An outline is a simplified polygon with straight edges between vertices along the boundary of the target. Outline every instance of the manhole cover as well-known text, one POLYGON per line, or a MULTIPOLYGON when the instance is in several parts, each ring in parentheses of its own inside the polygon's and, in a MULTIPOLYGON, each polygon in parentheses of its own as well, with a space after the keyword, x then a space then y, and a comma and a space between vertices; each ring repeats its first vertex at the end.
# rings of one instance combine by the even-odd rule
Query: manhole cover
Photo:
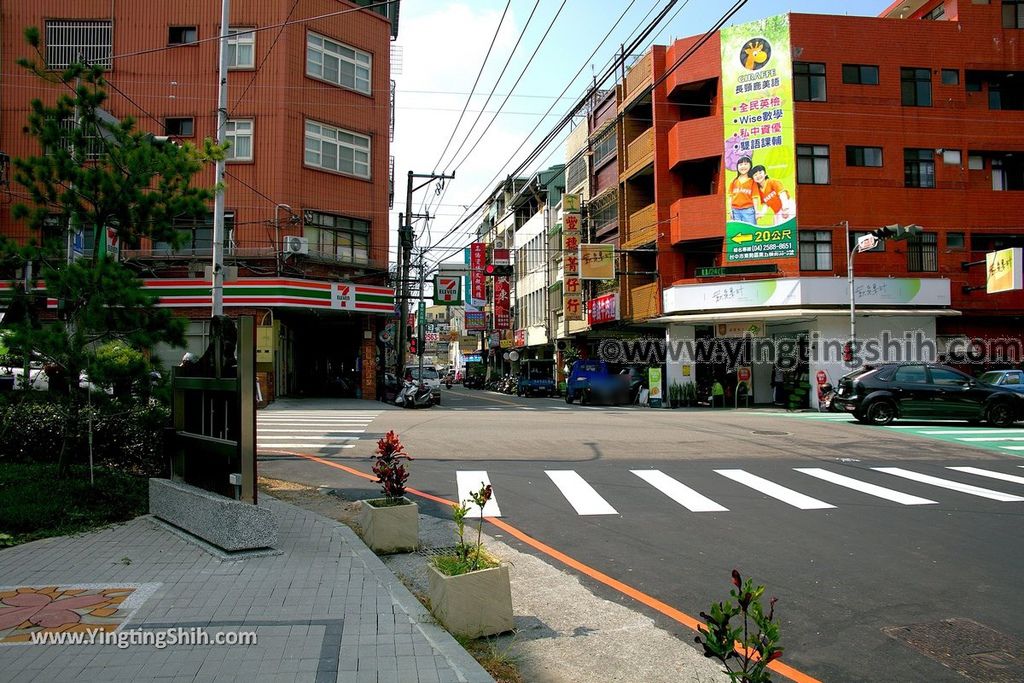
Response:
POLYGON ((772 436, 785 436, 791 433, 783 431, 761 430, 755 430, 750 433, 755 435, 772 436))
POLYGON ((995 630, 969 619, 954 618, 936 622, 884 628, 883 632, 895 639, 973 680, 994 683, 1007 683, 1020 680, 1020 672, 1024 665, 1024 661, 1019 653, 1024 652, 1024 644, 1019 639, 995 630))

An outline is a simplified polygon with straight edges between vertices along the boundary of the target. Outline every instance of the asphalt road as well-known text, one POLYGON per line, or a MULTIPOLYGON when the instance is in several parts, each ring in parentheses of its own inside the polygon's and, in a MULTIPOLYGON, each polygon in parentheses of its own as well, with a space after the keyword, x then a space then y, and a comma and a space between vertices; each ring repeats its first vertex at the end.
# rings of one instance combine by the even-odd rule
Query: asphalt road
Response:
MULTIPOLYGON (((693 617, 726 594, 734 566, 776 595, 787 664, 824 681, 963 681, 958 669, 975 680, 1016 680, 1024 660, 1023 594, 1016 585, 1024 557, 1024 459, 1002 451, 921 435, 921 429, 868 427, 836 417, 715 409, 674 410, 566 405, 562 400, 510 396, 458 388, 444 391, 442 407, 412 411, 365 402, 359 412, 335 411, 323 431, 345 439, 346 448, 292 447, 367 472, 376 437, 394 428, 415 458, 409 486, 454 501, 484 475, 493 486, 502 519, 537 540, 693 617)), ((375 485, 317 462, 266 453, 260 471, 269 476, 338 488, 355 497, 369 497, 375 485)), ((583 577, 597 594, 648 613, 661 625, 692 642, 692 631, 602 583, 583 577)), ((261 444, 268 414, 286 424, 301 416, 303 433, 315 433, 316 403, 304 402, 261 413, 261 444)), ((438 503, 425 503, 420 511, 441 516, 450 514, 438 503)), ((507 541, 554 564, 560 563, 511 538, 507 541)), ((321 444, 325 439, 307 436, 308 444, 321 444)))

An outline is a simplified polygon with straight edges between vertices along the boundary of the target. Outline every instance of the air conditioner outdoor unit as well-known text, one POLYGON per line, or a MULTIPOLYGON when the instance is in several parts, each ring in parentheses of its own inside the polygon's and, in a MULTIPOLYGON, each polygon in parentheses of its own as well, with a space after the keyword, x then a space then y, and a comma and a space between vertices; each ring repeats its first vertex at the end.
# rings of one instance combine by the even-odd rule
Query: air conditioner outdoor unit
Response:
POLYGON ((293 236, 287 236, 284 238, 283 249, 284 254, 308 254, 309 248, 308 239, 303 237, 293 236))

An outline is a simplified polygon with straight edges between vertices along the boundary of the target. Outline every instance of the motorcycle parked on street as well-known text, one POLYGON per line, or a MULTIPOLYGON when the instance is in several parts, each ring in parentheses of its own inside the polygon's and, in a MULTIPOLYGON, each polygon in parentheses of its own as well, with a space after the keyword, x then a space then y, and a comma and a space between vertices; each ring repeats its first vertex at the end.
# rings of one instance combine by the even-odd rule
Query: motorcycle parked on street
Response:
POLYGON ((433 397, 431 389, 425 382, 419 381, 406 380, 403 388, 399 393, 395 400, 396 405, 406 408, 411 408, 432 407, 434 403, 433 397))
POLYGON ((835 402, 836 392, 834 388, 829 382, 820 386, 819 401, 819 412, 841 412, 835 402))

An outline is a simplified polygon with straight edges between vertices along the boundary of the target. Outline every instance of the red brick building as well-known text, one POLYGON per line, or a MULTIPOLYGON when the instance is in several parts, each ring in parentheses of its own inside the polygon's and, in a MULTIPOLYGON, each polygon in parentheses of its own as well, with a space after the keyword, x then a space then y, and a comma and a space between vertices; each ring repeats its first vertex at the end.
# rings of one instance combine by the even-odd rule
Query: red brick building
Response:
MULTIPOLYGON (((793 337, 803 351, 802 375, 813 378, 822 369, 834 382, 843 364, 815 358, 814 338, 849 338, 847 260, 854 238, 887 224, 920 224, 924 233, 908 241, 888 241, 879 249, 855 257, 859 338, 919 330, 937 343, 936 356, 944 353, 947 339, 957 335, 1021 338, 1024 292, 985 294, 985 266, 964 266, 997 249, 1024 246, 1024 219, 1017 210, 1024 188, 1024 146, 1018 133, 1024 117, 1024 3, 1010 1, 914 0, 895 4, 878 18, 789 14, 793 73, 799 246, 798 256, 755 261, 773 273, 697 277, 699 268, 729 266, 725 227, 725 190, 733 175, 723 164, 722 60, 718 33, 672 70, 673 64, 698 43, 699 35, 653 49, 632 67, 618 88, 620 123, 620 240, 629 253, 630 271, 658 270, 658 278, 625 280, 623 295, 629 317, 666 323, 670 340, 730 334, 737 325, 754 322, 766 337, 793 337)), ((771 365, 754 363, 754 393, 757 401, 770 401, 771 365)), ((707 380, 709 376, 670 362, 667 381, 707 380)))
MULTIPOLYGON (((260 326, 258 359, 263 391, 275 394, 336 391, 373 396, 378 352, 375 341, 385 316, 393 310, 393 291, 385 287, 388 256, 388 213, 393 193, 393 165, 389 150, 393 121, 393 86, 390 77, 390 42, 397 33, 398 3, 370 10, 345 0, 256 0, 231 3, 227 139, 232 143, 226 169, 226 313, 255 315, 260 326)), ((16 58, 30 54, 22 35, 25 26, 39 27, 46 63, 58 69, 79 56, 108 67, 109 99, 105 108, 117 118, 133 116, 142 130, 198 144, 217 137, 219 3, 184 0, 172 3, 39 0, 4 4, 1 10, 3 77, 0 87, 0 150, 13 157, 40 153, 22 131, 32 98, 53 99, 57 91, 14 66, 16 58)), ((190 319, 189 351, 202 351, 207 330, 212 223, 212 218, 180 226, 186 238, 181 248, 147 242, 119 254, 160 296, 161 304, 172 306, 190 319)), ((11 220, 10 203, 0 211, 0 232, 21 239, 30 238, 27 227, 11 220)), ((198 180, 212 186, 213 165, 198 180)), ((167 362, 180 357, 180 350, 163 350, 167 362)), ((17 202, 20 188, 12 184, 8 198, 17 202)))

